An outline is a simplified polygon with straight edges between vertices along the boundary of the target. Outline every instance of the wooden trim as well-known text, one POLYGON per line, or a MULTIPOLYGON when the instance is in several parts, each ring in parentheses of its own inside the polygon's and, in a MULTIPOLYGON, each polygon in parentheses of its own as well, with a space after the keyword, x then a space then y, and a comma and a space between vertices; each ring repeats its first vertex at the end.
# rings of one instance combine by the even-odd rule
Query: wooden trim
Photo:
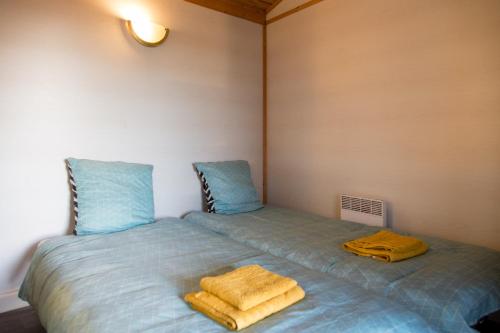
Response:
POLYGON ((263 27, 263 36, 262 40, 263 44, 263 56, 263 96, 263 134, 262 132, 263 145, 263 203, 267 205, 268 193, 268 154, 267 144, 268 140, 267 134, 268 132, 267 97, 267 27, 265 24, 263 27))
POLYGON ((233 0, 184 0, 191 3, 192 3, 211 9, 230 15, 245 19, 253 22, 261 24, 265 24, 266 18, 266 12, 264 9, 260 9, 256 7, 244 5, 233 0))
POLYGON ((285 12, 270 19, 266 21, 266 24, 270 24, 275 22, 288 16, 307 8, 321 2, 322 0, 311 0, 307 2, 290 10, 285 12))
POLYGON ((282 0, 278 0, 276 1, 270 6, 266 9, 266 13, 267 13, 271 12, 274 8, 282 2, 282 0))

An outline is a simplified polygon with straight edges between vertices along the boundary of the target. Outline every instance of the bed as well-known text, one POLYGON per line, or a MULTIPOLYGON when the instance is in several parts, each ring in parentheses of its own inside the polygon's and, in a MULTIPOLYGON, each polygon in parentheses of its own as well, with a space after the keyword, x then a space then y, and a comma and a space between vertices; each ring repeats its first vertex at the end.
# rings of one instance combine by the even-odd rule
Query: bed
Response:
POLYGON ((436 332, 422 317, 399 303, 364 289, 344 279, 333 277, 240 243, 184 220, 168 218, 120 232, 85 236, 60 236, 43 242, 35 252, 31 265, 20 290, 20 297, 30 303, 36 310, 43 326, 51 332, 226 332, 226 329, 192 309, 183 301, 183 294, 199 289, 199 279, 204 276, 223 273, 247 264, 259 264, 270 270, 296 279, 306 292, 306 299, 246 329, 245 332, 436 332))
POLYGON ((430 237, 417 236, 430 245, 430 250, 424 255, 401 262, 388 264, 363 257, 358 257, 343 250, 341 246, 345 241, 372 234, 381 229, 356 223, 331 219, 311 214, 275 207, 267 207, 251 212, 232 215, 224 215, 195 212, 189 214, 184 218, 193 224, 199 225, 239 242, 279 257, 284 258, 311 269, 326 273, 336 279, 345 279, 365 289, 376 293, 401 304, 419 314, 443 332, 469 332, 474 330, 469 327, 474 324, 483 316, 500 308, 500 253, 489 249, 430 237))

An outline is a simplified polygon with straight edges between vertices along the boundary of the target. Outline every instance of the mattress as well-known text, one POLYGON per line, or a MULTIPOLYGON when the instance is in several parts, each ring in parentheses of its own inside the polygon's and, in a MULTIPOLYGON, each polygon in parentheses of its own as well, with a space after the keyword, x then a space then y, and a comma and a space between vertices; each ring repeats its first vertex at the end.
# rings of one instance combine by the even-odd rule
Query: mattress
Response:
POLYGON ((316 215, 275 207, 266 207, 257 211, 234 215, 223 215, 194 212, 187 215, 185 219, 193 224, 200 225, 227 237, 276 256, 284 258, 315 270, 327 273, 333 277, 346 279, 362 287, 391 299, 420 314, 428 321, 444 332, 467 332, 474 331, 469 327, 474 324, 483 316, 500 308, 500 253, 489 249, 430 237, 417 236, 430 245, 430 250, 424 255, 400 262, 390 264, 363 257, 359 257, 343 250, 341 245, 346 241, 373 234, 381 229, 357 223, 330 219, 316 215))
POLYGON ((242 244, 203 228, 179 219, 170 218, 113 234, 85 236, 63 236, 50 239, 42 243, 36 251, 20 291, 20 297, 30 303, 37 311, 42 324, 50 332, 226 332, 225 328, 190 308, 183 300, 184 294, 199 289, 199 281, 202 276, 220 274, 244 265, 258 264, 270 270, 296 279, 306 292, 306 297, 300 302, 246 329, 245 332, 433 332, 437 331, 419 315, 399 304, 353 284, 344 279, 336 278, 242 244))

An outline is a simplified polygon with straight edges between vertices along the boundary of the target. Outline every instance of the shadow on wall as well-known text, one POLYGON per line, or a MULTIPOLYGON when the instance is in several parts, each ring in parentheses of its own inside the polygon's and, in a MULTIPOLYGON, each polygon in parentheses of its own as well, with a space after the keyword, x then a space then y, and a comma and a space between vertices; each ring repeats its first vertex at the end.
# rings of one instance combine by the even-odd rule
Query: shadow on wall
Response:
POLYGON ((15 282, 19 281, 19 279, 24 272, 26 272, 26 269, 29 264, 34 253, 38 246, 38 241, 36 244, 32 244, 24 253, 20 260, 13 270, 9 278, 10 282, 15 282))
MULTIPOLYGON (((23 254, 21 258, 13 270, 9 278, 9 282, 17 282, 21 278, 23 278, 22 274, 23 275, 31 261, 32 257, 41 241, 42 241, 48 238, 41 238, 35 243, 29 246, 27 250, 23 254)), ((69 198, 70 202, 68 206, 69 208, 69 218, 67 226, 68 227, 65 233, 67 235, 73 234, 75 226, 75 216, 73 191, 72 191, 69 173, 66 162, 67 177, 67 181, 68 189, 71 194, 69 198)))
POLYGON ((393 227, 393 209, 392 204, 387 201, 385 201, 386 209, 386 219, 387 227, 392 229, 393 227))
MULTIPOLYGON (((208 205, 207 205, 205 193, 204 194, 203 182, 200 175, 197 170, 194 164, 192 164, 192 167, 200 183, 201 211, 204 212, 208 212, 208 205)), ((194 212, 191 210, 182 214, 181 214, 180 218, 182 219, 186 217, 189 213, 194 212)))

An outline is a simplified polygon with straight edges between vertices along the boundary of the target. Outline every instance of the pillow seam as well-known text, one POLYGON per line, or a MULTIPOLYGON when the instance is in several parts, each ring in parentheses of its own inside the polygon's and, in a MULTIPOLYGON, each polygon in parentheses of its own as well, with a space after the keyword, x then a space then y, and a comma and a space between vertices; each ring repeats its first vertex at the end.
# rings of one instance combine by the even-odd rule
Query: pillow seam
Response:
POLYGON ((77 188, 72 169, 70 162, 68 160, 67 165, 70 185, 73 196, 73 201, 74 221, 75 225, 73 230, 73 234, 77 236, 77 230, 76 230, 78 222, 78 199, 77 188))
POLYGON ((213 196, 212 196, 210 188, 205 176, 204 177, 204 173, 199 170, 197 170, 201 181, 202 181, 203 187, 202 185, 203 192, 205 195, 206 204, 207 204, 208 213, 216 213, 215 204, 213 196))

